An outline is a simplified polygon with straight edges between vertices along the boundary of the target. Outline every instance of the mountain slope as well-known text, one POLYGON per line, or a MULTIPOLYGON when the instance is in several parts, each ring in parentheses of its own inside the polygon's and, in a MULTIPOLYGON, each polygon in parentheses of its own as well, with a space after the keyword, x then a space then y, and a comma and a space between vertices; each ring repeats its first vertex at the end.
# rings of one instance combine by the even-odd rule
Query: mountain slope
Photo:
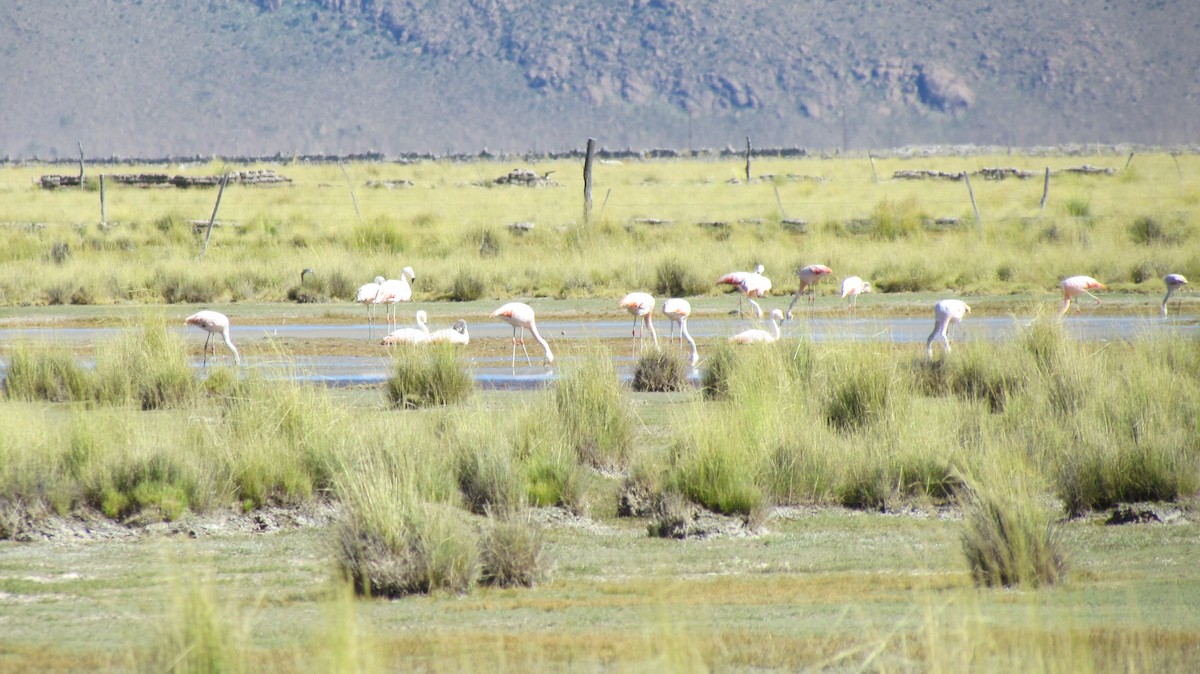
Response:
POLYGON ((216 0, 184 3, 80 0, 65 10, 56 4, 15 1, 0 8, 0 154, 71 157, 79 140, 90 155, 241 154, 563 149, 594 135, 607 147, 738 145, 749 134, 759 146, 863 147, 940 142, 1031 144, 1092 141, 1170 143, 1194 141, 1200 129, 1193 112, 1200 97, 1200 51, 1188 46, 1200 30, 1200 3, 1067 0, 1033 5, 980 1, 916 3, 894 0, 719 0, 703 3, 657 0, 534 2, 527 0, 216 0))

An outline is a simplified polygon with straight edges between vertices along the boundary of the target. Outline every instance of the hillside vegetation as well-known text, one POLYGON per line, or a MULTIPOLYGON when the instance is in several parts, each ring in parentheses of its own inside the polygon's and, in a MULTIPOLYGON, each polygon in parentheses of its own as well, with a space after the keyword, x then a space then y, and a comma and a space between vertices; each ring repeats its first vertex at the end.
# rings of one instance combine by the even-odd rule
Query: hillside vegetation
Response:
POLYGON ((82 0, 66 16, 53 5, 13 2, 0 9, 0 42, 6 76, 0 82, 0 152, 10 156, 74 156, 80 141, 89 155, 158 156, 175 153, 250 153, 561 149, 592 135, 609 147, 720 147, 753 136, 759 145, 860 148, 938 142, 1023 145, 1097 140, 1176 144, 1195 138, 1200 52, 1187 47, 1200 26, 1200 6, 1193 3, 1113 3, 1102 0, 1031 5, 977 1, 914 4, 894 0, 797 3, 767 0, 581 2, 344 0, 232 0, 181 4, 82 0))

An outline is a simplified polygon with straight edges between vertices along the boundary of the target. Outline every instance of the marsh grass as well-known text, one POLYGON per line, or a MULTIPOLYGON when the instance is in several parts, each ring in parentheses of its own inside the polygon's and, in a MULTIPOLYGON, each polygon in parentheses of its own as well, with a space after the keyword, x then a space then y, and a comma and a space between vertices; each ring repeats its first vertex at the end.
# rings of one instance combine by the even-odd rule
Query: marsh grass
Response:
POLYGON ((567 442, 575 451, 581 462, 602 469, 617 469, 626 466, 635 433, 635 421, 627 398, 617 377, 613 362, 606 352, 598 352, 579 360, 577 364, 566 370, 554 391, 554 404, 567 442))
MULTIPOLYGON (((472 512, 480 515, 494 513, 502 517, 509 515, 524 507, 528 490, 524 476, 511 451, 510 446, 501 439, 482 437, 473 441, 469 440, 459 444, 456 466, 457 479, 466 507, 472 512)), ((552 492, 550 487, 544 486, 542 496, 549 499, 552 492)))
POLYGON ((504 588, 519 587, 535 587, 549 576, 550 569, 546 549, 545 533, 526 515, 514 513, 504 517, 489 517, 480 540, 480 561, 481 571, 480 582, 504 588))
POLYGON ((50 344, 37 344, 17 342, 10 353, 9 363, 4 381, 4 389, 8 398, 28 401, 39 400, 51 402, 82 401, 94 399, 96 383, 92 373, 80 365, 73 354, 67 347, 50 344))
POLYGON ((642 355, 635 366, 632 384, 633 390, 644 392, 668 392, 681 391, 689 389, 688 375, 691 368, 689 364, 677 351, 669 350, 653 349, 642 355))
POLYGON ((1033 496, 1018 488, 1003 488, 997 485, 985 488, 974 484, 964 495, 965 525, 961 543, 972 575, 977 584, 993 587, 1029 586, 1034 587, 1057 584, 1066 576, 1066 555, 1060 535, 1047 513, 1036 504, 1033 496))
POLYGON ((470 395, 474 387, 473 380, 456 348, 452 345, 432 345, 426 348, 407 348, 397 349, 394 359, 393 372, 385 384, 385 394, 392 407, 406 409, 448 405, 462 402, 470 395))
POLYGON ((235 673, 252 671, 247 641, 248 630, 241 622, 236 606, 218 599, 212 578, 202 577, 176 581, 172 596, 172 604, 165 621, 159 624, 152 649, 143 665, 149 670, 188 673, 230 672, 235 673))

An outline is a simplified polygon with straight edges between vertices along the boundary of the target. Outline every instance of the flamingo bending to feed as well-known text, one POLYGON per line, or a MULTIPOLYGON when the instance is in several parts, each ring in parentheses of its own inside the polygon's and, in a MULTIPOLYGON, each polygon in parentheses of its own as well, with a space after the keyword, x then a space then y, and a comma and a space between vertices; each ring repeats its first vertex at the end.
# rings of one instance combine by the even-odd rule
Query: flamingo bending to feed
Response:
POLYGON ((639 341, 639 351, 644 347, 644 334, 647 327, 650 329, 655 347, 658 347, 657 335, 652 323, 652 317, 655 301, 650 294, 642 292, 634 292, 627 295, 620 301, 620 307, 629 312, 634 318, 632 335, 638 338, 637 324, 640 318, 643 324, 639 341))
POLYGON ((751 344, 767 344, 776 342, 781 338, 780 323, 784 318, 783 312, 779 309, 774 309, 769 316, 772 320, 773 333, 762 329, 749 329, 730 337, 729 343, 734 344, 746 345, 751 344))
POLYGON ((463 319, 458 319, 452 328, 440 329, 430 333, 427 342, 431 344, 439 344, 446 343, 460 345, 469 345, 469 334, 467 328, 467 322, 463 319))
MULTIPOLYGON (((764 265, 758 264, 754 272, 732 272, 721 277, 717 280, 716 285, 731 285, 736 287, 754 307, 758 318, 762 318, 763 314, 761 307, 753 298, 763 298, 772 287, 771 281, 763 275, 764 265)), ((739 295, 738 316, 741 317, 742 313, 741 297, 739 295)))
POLYGON ((673 337, 675 323, 680 325, 680 341, 687 340, 691 347, 691 364, 694 368, 698 361, 698 354, 695 342, 687 328, 687 321, 691 311, 690 303, 686 300, 681 298, 672 298, 664 302, 662 306, 662 313, 671 320, 673 337))
POLYGON ((1095 300, 1098 306, 1101 300, 1088 291, 1095 289, 1105 289, 1105 285, 1090 276, 1074 276, 1062 280, 1059 285, 1063 290, 1063 304, 1059 314, 1060 317, 1066 314, 1072 300, 1080 295, 1085 294, 1095 300))
POLYGON ((408 344, 422 344, 429 341, 430 335, 427 325, 428 317, 426 311, 422 310, 418 310, 415 315, 415 319, 417 327, 413 328, 412 327, 396 329, 382 339, 381 344, 385 345, 408 344))
POLYGON ((849 310, 855 310, 858 295, 872 292, 871 283, 863 281, 859 276, 850 276, 843 280, 841 288, 841 296, 843 300, 848 296, 852 298, 849 310))
POLYGON ((946 299, 938 302, 934 305, 935 315, 935 326, 933 331, 927 339, 927 356, 932 360, 932 346, 934 341, 940 338, 944 345, 944 352, 948 354, 952 350, 947 335, 948 324, 960 322, 966 314, 970 314, 970 307, 960 300, 946 299))
POLYGON ((355 302, 365 305, 367 310, 367 317, 369 329, 369 338, 373 338, 373 329, 375 322, 375 301, 381 285, 385 280, 383 276, 377 276, 373 282, 363 285, 358 289, 355 302))
POLYGON ((1167 317, 1168 313, 1168 302, 1172 294, 1188 283, 1187 279, 1181 274, 1172 273, 1164 276, 1164 281, 1167 287, 1167 292, 1162 303, 1160 312, 1163 317, 1167 317))
POLYGON ((518 302, 511 302, 500 307, 490 315, 494 318, 498 318, 513 327, 513 339, 512 365, 515 370, 515 356, 518 339, 517 330, 521 330, 520 344, 527 358, 527 364, 532 364, 524 342, 524 330, 528 330, 539 344, 543 347, 547 364, 553 363, 554 357, 549 345, 539 334, 536 327, 534 310, 526 304, 518 302))
MULTIPOLYGON (((208 333, 204 348, 204 365, 207 366, 208 348, 214 334, 220 334, 233 354, 236 363, 240 366, 240 355, 232 342, 229 334, 230 326, 230 320, 226 315, 212 310, 203 310, 185 318, 185 324, 199 327, 208 333)), ((212 342, 212 351, 214 359, 216 358, 216 343, 212 342)))
POLYGON ((793 316, 793 308, 802 293, 808 290, 810 310, 815 306, 815 288, 812 287, 824 277, 833 274, 832 269, 824 265, 814 264, 803 267, 796 272, 800 280, 800 284, 787 311, 786 317, 790 320, 793 316))
POLYGON ((397 303, 410 301, 413 293, 410 281, 415 280, 415 273, 411 267, 403 267, 400 279, 389 279, 380 284, 379 291, 374 301, 375 304, 387 304, 388 328, 394 330, 396 322, 395 311, 397 303))

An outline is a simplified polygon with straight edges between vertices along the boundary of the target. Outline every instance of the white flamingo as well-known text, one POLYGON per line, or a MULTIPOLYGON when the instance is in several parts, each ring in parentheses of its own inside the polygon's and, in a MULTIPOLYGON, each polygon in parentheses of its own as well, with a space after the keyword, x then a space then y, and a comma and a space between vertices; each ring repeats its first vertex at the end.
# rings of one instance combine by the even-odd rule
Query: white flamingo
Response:
POLYGON ((467 323, 464 319, 460 319, 450 328, 440 329, 430 333, 427 343, 434 344, 446 343, 460 345, 468 345, 470 339, 467 327, 467 323))
POLYGON ((387 345, 406 344, 413 345, 426 343, 430 338, 430 332, 427 326, 428 317, 425 310, 417 310, 415 317, 417 327, 402 328, 395 330, 381 340, 381 344, 387 345))
POLYGON ((687 328, 687 322, 691 312, 691 306, 687 300, 680 298, 672 298, 665 301, 662 306, 662 313, 670 319, 672 328, 671 336, 673 337, 675 323, 680 325, 680 342, 686 339, 691 348, 691 364, 694 368, 698 361, 698 354, 695 342, 687 328))
POLYGON ((767 344, 776 342, 781 338, 780 323, 784 318, 783 312, 779 309, 776 309, 771 312, 770 317, 772 321, 773 333, 762 329, 748 329, 729 338, 729 343, 742 345, 757 344, 767 344))
POLYGON ((375 323, 375 314, 376 298, 379 293, 380 286, 385 282, 384 276, 377 276, 372 283, 365 284, 358 289, 356 296, 355 302, 362 304, 366 307, 369 330, 369 338, 373 338, 373 330, 375 323))
POLYGON ((202 310, 186 318, 185 324, 199 327, 208 333, 204 348, 204 363, 206 367, 210 341, 212 345, 212 351, 214 359, 216 358, 216 343, 211 341, 215 334, 220 334, 233 354, 236 363, 240 366, 240 356, 230 337, 230 319, 222 313, 210 310, 202 310))
POLYGON ((626 309, 634 318, 632 335, 638 337, 637 325, 640 319, 643 324, 639 341, 639 353, 644 347, 644 335, 646 328, 650 329, 656 349, 658 345, 656 332, 652 324, 652 318, 655 300, 650 294, 642 292, 634 292, 627 295, 620 301, 620 307, 626 309))
POLYGON ((1172 273, 1164 276, 1164 282, 1167 287, 1167 291, 1162 303, 1160 314, 1165 318, 1168 314, 1168 302, 1173 293, 1180 289, 1189 282, 1182 274, 1172 273))
POLYGON ((949 324, 960 322, 970 311, 970 307, 960 300, 952 299, 946 299, 938 302, 934 305, 935 315, 935 326, 933 331, 927 339, 927 356, 932 360, 932 346, 934 341, 940 338, 944 345, 945 354, 950 354, 951 349, 947 334, 949 324))
POLYGON ((549 345, 540 335, 536 327, 534 310, 526 304, 518 302, 509 302, 491 313, 491 317, 498 318, 513 327, 513 339, 512 365, 515 370, 515 356, 518 339, 518 330, 521 330, 520 344, 527 358, 527 364, 532 364, 524 342, 524 330, 528 330, 539 344, 543 347, 547 364, 553 363, 554 357, 549 345))
POLYGON ((396 322, 395 311, 397 303, 410 301, 413 293, 410 281, 415 280, 415 274, 412 267, 404 267, 399 279, 389 279, 380 284, 379 291, 374 301, 375 304, 387 304, 388 328, 394 330, 396 322))
POLYGON ((841 296, 843 300, 848 296, 852 298, 849 308, 852 311, 856 310, 856 306, 857 298, 860 294, 872 292, 871 284, 856 276, 850 276, 843 280, 841 288, 841 296))

